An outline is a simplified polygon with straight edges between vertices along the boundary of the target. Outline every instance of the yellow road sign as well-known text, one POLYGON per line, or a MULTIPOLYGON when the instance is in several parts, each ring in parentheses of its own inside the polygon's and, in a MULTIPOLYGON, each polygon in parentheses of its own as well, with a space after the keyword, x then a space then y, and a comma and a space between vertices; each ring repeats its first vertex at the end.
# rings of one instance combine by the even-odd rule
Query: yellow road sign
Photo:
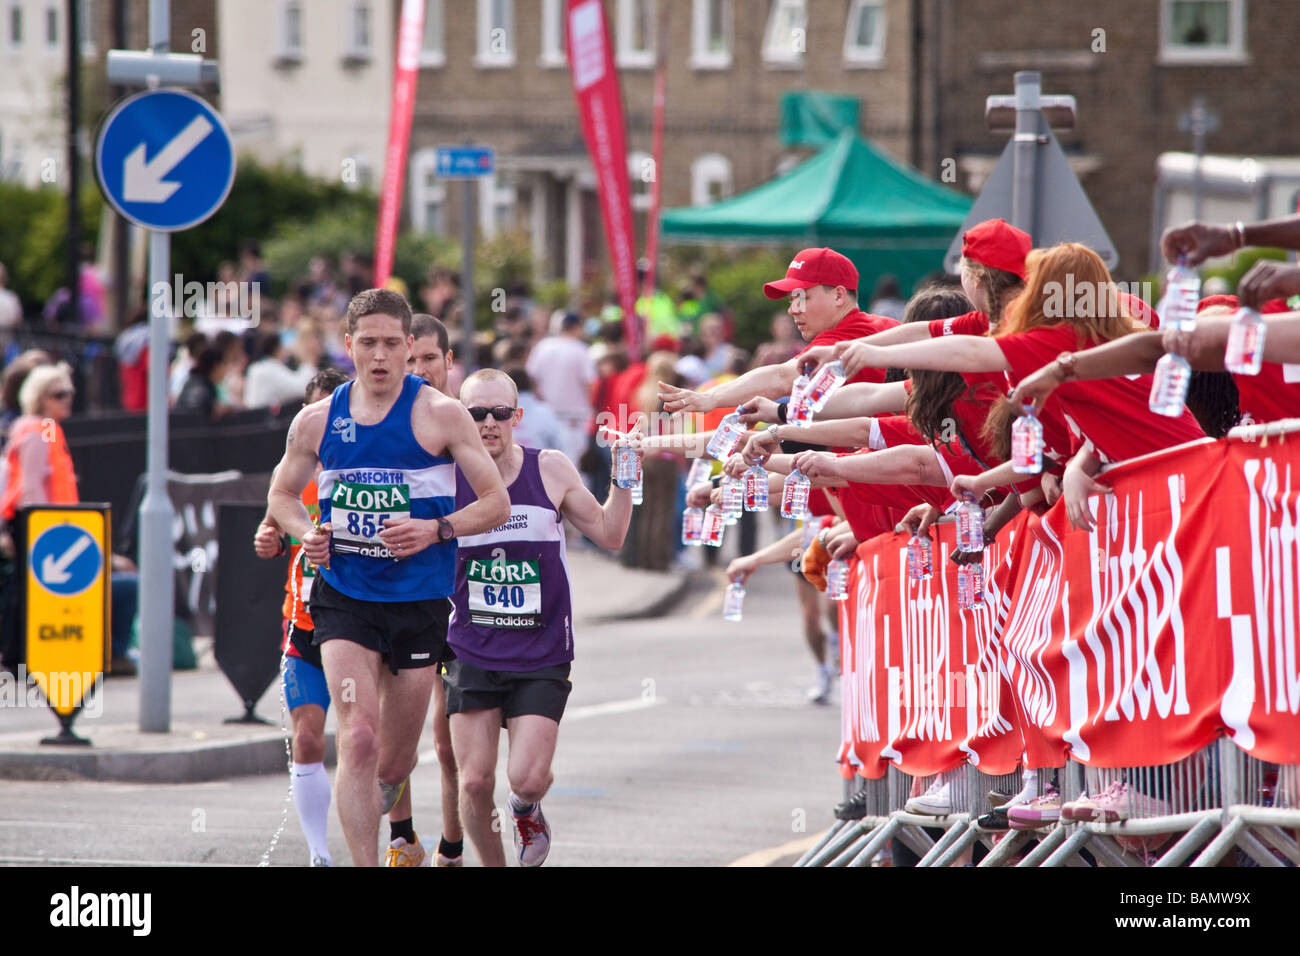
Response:
POLYGON ((28 672, 35 679, 55 712, 65 717, 75 712, 107 667, 111 645, 107 637, 110 620, 110 513, 107 505, 39 506, 25 512, 26 569, 24 613, 28 672))

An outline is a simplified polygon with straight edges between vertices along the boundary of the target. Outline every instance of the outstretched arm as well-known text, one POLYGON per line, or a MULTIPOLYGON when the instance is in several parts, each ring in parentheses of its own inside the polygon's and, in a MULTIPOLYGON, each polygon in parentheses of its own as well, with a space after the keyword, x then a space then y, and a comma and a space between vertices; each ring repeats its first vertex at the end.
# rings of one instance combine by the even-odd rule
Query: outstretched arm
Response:
POLYGON ((757 568, 763 565, 790 562, 802 545, 802 529, 797 528, 784 537, 751 554, 738 557, 728 565, 726 572, 728 579, 739 579, 743 584, 757 568))
POLYGON ((697 392, 660 382, 658 396, 667 412, 691 411, 696 412, 708 412, 722 406, 738 406, 756 396, 778 399, 788 395, 797 375, 798 357, 783 363, 755 368, 736 378, 719 384, 704 392, 697 392))
MULTIPOLYGON (((553 487, 560 491, 560 511, 581 532, 599 547, 613 551, 622 546, 628 529, 633 508, 631 490, 612 484, 603 507, 586 487, 573 463, 559 451, 547 450, 540 453, 539 466, 549 493, 553 487)), ((558 496, 551 494, 553 501, 558 496)))
POLYGON ((850 378, 864 367, 969 372, 1009 371, 1010 367, 995 340, 984 336, 960 335, 883 347, 855 342, 851 351, 846 347, 840 358, 850 378))

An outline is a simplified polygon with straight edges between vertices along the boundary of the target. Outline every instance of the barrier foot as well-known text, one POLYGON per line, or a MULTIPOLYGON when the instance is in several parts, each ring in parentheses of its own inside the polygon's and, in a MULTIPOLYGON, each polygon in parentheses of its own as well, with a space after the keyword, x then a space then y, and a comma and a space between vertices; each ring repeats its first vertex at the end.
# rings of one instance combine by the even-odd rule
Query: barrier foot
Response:
POLYGON ((803 867, 811 860, 839 833, 854 821, 837 820, 813 847, 808 850, 795 862, 794 867, 803 867))
POLYGON ((1220 827, 1220 821, 1214 817, 1206 817, 1186 833, 1153 865, 1157 868, 1167 868, 1181 866, 1199 848, 1209 839, 1211 834, 1220 827))
POLYGON ((1203 868, 1216 866, 1235 844, 1237 837, 1247 824, 1242 818, 1238 817, 1233 819, 1190 865, 1194 868, 1203 868))
POLYGON ((960 836, 963 831, 960 827, 954 826, 947 829, 943 836, 936 842, 917 864, 917 867, 930 867, 960 836))
POLYGON ((932 867, 949 867, 979 839, 980 831, 973 821, 956 826, 955 829, 962 831, 958 839, 933 862, 932 867))
POLYGON ((1277 858, 1249 829, 1245 829, 1239 836, 1237 842, 1238 847, 1262 867, 1285 867, 1284 863, 1277 858))
POLYGON ((1143 864, 1139 859, 1125 852, 1118 842, 1106 834, 1095 834, 1089 844, 1089 851, 1097 860, 1099 866, 1103 865, 1116 868, 1142 868, 1143 864))
POLYGON ((1031 831, 1024 831, 1010 830, 992 849, 988 855, 977 865, 981 867, 1000 867, 1018 851, 1031 837, 1031 831))
MULTIPOLYGON (((896 838, 914 852, 920 859, 925 857, 932 851, 935 842, 920 828, 916 827, 902 826, 898 831, 896 838)), ((953 829, 961 829, 959 824, 949 828, 949 832, 953 829)))
POLYGON ((1058 825, 1041 838, 1038 846, 1025 855, 1020 862, 1015 865, 1018 867, 1037 867, 1052 854, 1054 850, 1070 836, 1070 827, 1058 825))
POLYGON ((874 827, 869 818, 857 821, 848 821, 844 827, 813 857, 805 865, 809 867, 826 866, 866 832, 874 827))
POLYGON ((869 839, 856 854, 852 856, 847 865, 851 867, 867 867, 902 824, 897 819, 890 819, 871 834, 869 839))
POLYGON ((1058 849, 1053 852, 1039 865, 1044 868, 1052 868, 1064 866, 1092 838, 1093 832, 1084 827, 1080 827, 1067 838, 1058 849))
POLYGON ((1300 852, 1295 841, 1290 838, 1285 832, 1276 827, 1269 826, 1257 831, 1257 835, 1263 838, 1267 843, 1281 852, 1295 865, 1300 866, 1300 852))

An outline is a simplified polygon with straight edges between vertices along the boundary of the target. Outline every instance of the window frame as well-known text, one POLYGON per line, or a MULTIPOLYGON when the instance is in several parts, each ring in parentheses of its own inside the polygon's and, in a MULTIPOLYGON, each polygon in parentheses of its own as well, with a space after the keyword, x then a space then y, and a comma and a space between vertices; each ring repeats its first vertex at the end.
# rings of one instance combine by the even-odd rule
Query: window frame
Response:
POLYGON ((80 54, 83 59, 94 59, 97 55, 93 18, 94 10, 92 0, 78 0, 79 7, 78 12, 79 46, 80 54))
POLYGON ((1246 46, 1247 21, 1246 16, 1246 0, 1205 0, 1211 2, 1228 4, 1228 43, 1222 46, 1202 48, 1174 44, 1171 37, 1174 4, 1190 0, 1160 0, 1159 19, 1159 48, 1156 62, 1160 65, 1239 65, 1251 63, 1251 58, 1246 46))
POLYGON ((567 67, 568 62, 565 39, 565 30, 567 18, 567 3, 563 0, 541 0, 541 45, 538 60, 539 66, 550 69, 567 67))
POLYGON ((763 34, 761 55, 764 65, 769 68, 782 69, 802 69, 806 58, 806 49, 801 52, 777 52, 781 47, 773 44, 773 34, 778 14, 785 8, 797 7, 803 14, 803 30, 807 39, 808 15, 807 0, 772 0, 763 34))
POLYGON ((491 18, 493 5, 497 0, 476 0, 476 50, 473 64, 480 69, 501 69, 515 67, 517 59, 517 46, 514 28, 516 10, 514 0, 500 0, 506 4, 507 23, 502 27, 505 31, 508 43, 507 49, 503 54, 490 51, 491 32, 494 28, 491 18))
POLYGON ((618 69, 652 69, 656 63, 658 40, 657 36, 658 20, 657 0, 618 0, 616 12, 616 47, 615 64, 618 69), (631 45, 634 35, 634 14, 639 12, 649 17, 648 39, 649 45, 647 49, 634 49, 631 45))
POLYGON ((445 228, 436 229, 434 224, 429 222, 427 215, 429 205, 434 204, 440 207, 440 214, 445 221, 447 210, 447 184, 437 176, 436 149, 431 146, 412 152, 409 168, 408 199, 412 230, 422 235, 445 235, 445 228))
POLYGON ((376 7, 370 0, 348 0, 344 5, 344 44, 343 58, 346 64, 362 64, 371 62, 374 58, 376 21, 375 17, 376 7), (355 28, 356 24, 355 14, 360 10, 364 10, 367 16, 366 46, 358 46, 355 28))
POLYGON ((722 51, 709 50, 710 28, 710 12, 711 0, 693 0, 692 21, 692 41, 690 65, 693 70, 722 70, 731 68, 733 60, 734 32, 734 12, 735 0, 723 0, 721 31, 726 43, 726 49, 722 51))
POLYGON ((446 65, 446 21, 444 0, 424 0, 424 23, 422 33, 419 60, 419 68, 438 68, 446 65), (426 44, 430 24, 436 19, 438 26, 437 46, 433 49, 426 44))
POLYGON ((697 156, 691 163, 691 205, 696 206, 708 205, 728 198, 734 194, 734 167, 729 157, 716 151, 697 156), (726 183, 723 194, 716 199, 710 198, 708 188, 710 184, 719 181, 726 183))
POLYGON ((279 0, 277 7, 276 26, 276 46, 275 63, 285 65, 302 63, 304 50, 304 31, 305 19, 304 0, 279 0), (297 10, 297 45, 292 48, 289 44, 289 13, 292 8, 297 10))
POLYGON ((843 54, 844 66, 848 68, 880 68, 884 66, 887 35, 887 4, 882 0, 851 0, 845 31, 843 54), (876 32, 871 47, 864 47, 854 42, 856 19, 868 8, 874 8, 876 12, 876 32))

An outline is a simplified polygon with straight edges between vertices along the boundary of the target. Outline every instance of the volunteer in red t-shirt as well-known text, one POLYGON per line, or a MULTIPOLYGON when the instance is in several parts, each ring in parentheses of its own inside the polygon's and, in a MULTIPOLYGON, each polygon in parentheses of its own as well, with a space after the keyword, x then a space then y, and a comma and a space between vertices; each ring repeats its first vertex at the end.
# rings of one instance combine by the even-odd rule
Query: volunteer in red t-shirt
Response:
MULTIPOLYGON (((1098 255, 1079 243, 1064 243, 1045 250, 1034 250, 1027 259, 1026 290, 1014 301, 992 339, 966 335, 884 348, 868 345, 860 347, 865 363, 877 368, 894 366, 969 372, 1006 371, 1013 385, 1056 359, 1068 366, 1072 352, 1119 338, 1146 326, 1115 306, 1118 300, 1108 271, 1098 255), (1091 284, 1096 294, 1067 303, 1062 315, 1046 315, 1069 276, 1076 290, 1091 284)), ((1062 488, 1070 521, 1079 527, 1092 527, 1087 497, 1109 490, 1092 479, 1103 463, 1127 459, 1205 436, 1188 411, 1175 419, 1154 414, 1147 408, 1152 379, 1148 376, 1086 382, 1066 381, 1055 395, 1078 448, 1067 469, 1062 488)))
MULTIPOLYGON (((808 348, 857 338, 897 326, 895 319, 863 313, 857 306, 858 271, 849 259, 829 248, 804 249, 792 260, 785 278, 764 284, 764 294, 771 299, 790 298, 788 310, 808 348)), ((778 399, 788 396, 799 373, 800 355, 786 362, 759 367, 703 393, 659 383, 659 397, 668 412, 709 412, 719 407, 740 405, 756 396, 778 399)), ((884 370, 866 368, 849 382, 883 382, 884 370)))

